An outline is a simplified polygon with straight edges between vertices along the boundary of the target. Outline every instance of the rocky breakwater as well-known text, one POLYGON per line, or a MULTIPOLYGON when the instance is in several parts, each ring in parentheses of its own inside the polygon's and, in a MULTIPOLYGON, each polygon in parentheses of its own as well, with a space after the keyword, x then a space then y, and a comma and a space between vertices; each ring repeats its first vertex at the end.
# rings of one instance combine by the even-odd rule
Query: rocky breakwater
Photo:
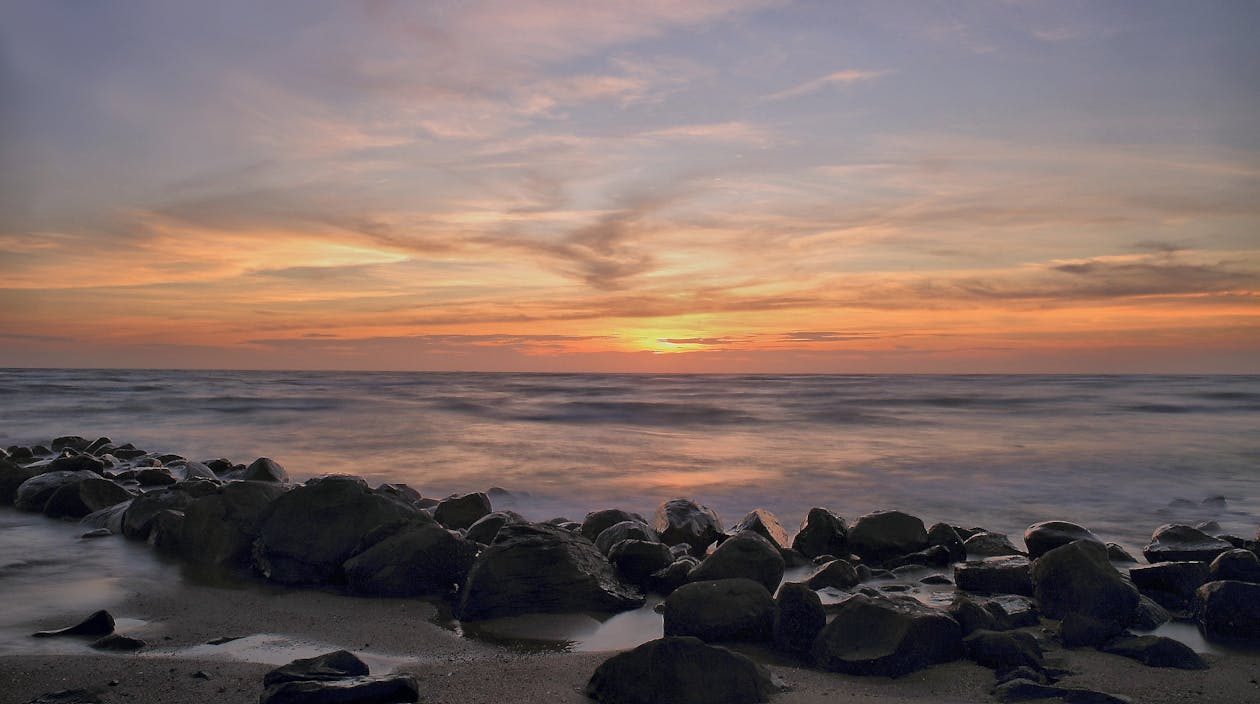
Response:
MULTIPOLYGON (((1155 667, 1201 668, 1206 663, 1182 643, 1146 633, 1171 618, 1194 621, 1209 639, 1260 641, 1260 560, 1253 540, 1209 534, 1209 526, 1169 525, 1155 530, 1141 566, 1082 526, 1059 521, 1034 524, 1024 533, 1024 550, 1007 537, 981 528, 933 524, 903 511, 875 511, 850 521, 823 507, 812 508, 793 536, 764 508, 749 512, 728 531, 715 511, 685 497, 663 502, 650 520, 623 508, 593 511, 580 522, 559 518, 539 523, 493 506, 490 492, 435 498, 399 483, 372 487, 359 477, 330 474, 295 484, 281 465, 264 457, 244 466, 221 458, 199 461, 71 435, 40 446, 7 448, 0 457, 0 502, 61 519, 79 519, 88 536, 120 534, 186 560, 248 573, 277 584, 334 586, 354 594, 448 599, 457 618, 469 621, 551 612, 613 613, 642 606, 648 593, 661 595, 665 637, 609 659, 592 677, 586 692, 600 702, 761 702, 774 691, 763 666, 723 647, 732 642, 756 643, 794 662, 821 670, 868 676, 896 677, 964 657, 995 670, 995 694, 1003 701, 1054 696, 1109 702, 1108 696, 1057 685, 1064 672, 1046 663, 1045 653, 1062 648, 1093 648, 1155 667)), ((320 688, 334 692, 392 686, 412 697, 410 681, 373 681, 355 667, 335 673, 336 684, 319 684, 321 663, 290 680, 267 682, 272 702, 320 688)))

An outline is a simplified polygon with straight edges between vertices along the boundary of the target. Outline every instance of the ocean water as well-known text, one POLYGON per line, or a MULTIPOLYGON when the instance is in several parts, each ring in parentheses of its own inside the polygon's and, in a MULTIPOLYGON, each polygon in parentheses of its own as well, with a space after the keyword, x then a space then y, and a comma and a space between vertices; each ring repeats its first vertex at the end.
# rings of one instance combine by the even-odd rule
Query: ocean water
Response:
POLYGON ((374 482, 406 482, 428 497, 500 486, 513 495, 496 503, 541 521, 561 514, 580 521, 586 511, 615 506, 648 514, 664 499, 686 495, 717 510, 729 526, 752 508, 770 508, 791 531, 811 506, 826 506, 851 519, 872 510, 898 508, 921 517, 1010 533, 1017 543, 1025 527, 1040 520, 1070 519, 1136 551, 1161 523, 1216 520, 1224 530, 1252 538, 1260 521, 1260 376, 961 376, 655 375, 284 372, 0 369, 0 445, 46 442, 55 435, 101 436, 199 460, 224 457, 243 463, 264 455, 281 462, 296 480, 331 472, 359 474, 374 482), (1227 507, 1170 508, 1173 499, 1194 501, 1224 495, 1227 507))

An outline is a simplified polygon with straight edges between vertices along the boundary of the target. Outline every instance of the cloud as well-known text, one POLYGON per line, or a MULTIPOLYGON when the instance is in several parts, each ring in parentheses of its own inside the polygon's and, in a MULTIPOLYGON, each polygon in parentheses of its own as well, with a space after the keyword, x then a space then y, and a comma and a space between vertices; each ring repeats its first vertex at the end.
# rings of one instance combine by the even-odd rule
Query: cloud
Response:
POLYGON ((832 85, 849 85, 860 82, 870 81, 894 73, 890 70, 864 70, 850 69, 835 72, 763 97, 763 101, 777 101, 797 97, 816 92, 832 85))
POLYGON ((734 339, 727 337, 694 337, 690 338, 662 338, 657 341, 673 345, 719 346, 730 345, 734 339))

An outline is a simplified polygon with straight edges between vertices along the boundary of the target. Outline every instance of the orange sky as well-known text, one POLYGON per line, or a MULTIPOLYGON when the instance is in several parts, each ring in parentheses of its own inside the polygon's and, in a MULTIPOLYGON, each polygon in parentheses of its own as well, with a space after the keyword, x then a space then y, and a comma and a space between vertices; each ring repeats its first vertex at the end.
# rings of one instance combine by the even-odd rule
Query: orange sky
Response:
POLYGON ((1253 8, 1224 4, 1192 13, 1173 4, 1131 17, 1117 7, 965 2, 913 12, 856 2, 846 17, 818 4, 717 2, 567 5, 542 2, 427 4, 277 3, 243 23, 252 5, 194 8, 154 2, 102 7, 51 3, 4 11, 0 42, 8 51, 0 197, 0 366, 748 372, 1260 372, 1260 158, 1254 85, 1260 52, 1243 27, 1255 27, 1253 8))

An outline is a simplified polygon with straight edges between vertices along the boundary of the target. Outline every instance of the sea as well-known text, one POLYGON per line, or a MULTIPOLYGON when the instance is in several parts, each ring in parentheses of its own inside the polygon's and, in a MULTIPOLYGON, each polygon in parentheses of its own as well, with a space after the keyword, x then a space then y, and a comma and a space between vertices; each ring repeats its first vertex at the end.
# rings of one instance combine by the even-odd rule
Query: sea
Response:
MULTIPOLYGON (((282 464, 296 482, 327 473, 354 473, 374 483, 404 482, 429 498, 496 488, 494 503, 539 521, 561 516, 580 521, 588 511, 615 507, 650 515, 663 500, 685 496, 716 510, 728 527, 752 509, 769 509, 791 533, 812 506, 828 507, 851 521, 870 511, 899 508, 925 520, 1006 532, 1018 546, 1027 525, 1046 520, 1070 520, 1137 554, 1160 524, 1215 522, 1212 531, 1254 538, 1260 521, 1260 376, 1042 375, 669 375, 0 369, 0 445, 46 443, 56 435, 102 436, 199 461, 222 457, 244 464, 264 455, 282 464)), ((0 516, 0 587, 36 586, 89 561, 97 572, 139 567, 132 547, 84 548, 72 526, 40 527, 49 520, 8 511, 0 516), (44 567, 26 564, 36 549, 44 567)))

